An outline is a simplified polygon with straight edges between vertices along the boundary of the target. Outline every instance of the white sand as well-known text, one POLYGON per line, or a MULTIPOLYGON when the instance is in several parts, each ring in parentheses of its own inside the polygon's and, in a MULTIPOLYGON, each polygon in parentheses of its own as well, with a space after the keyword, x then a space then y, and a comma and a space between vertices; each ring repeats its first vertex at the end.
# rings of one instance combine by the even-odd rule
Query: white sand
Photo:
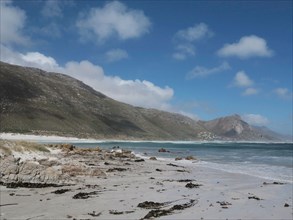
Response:
POLYGON ((50 135, 52 136, 38 135, 32 135, 13 133, 0 133, 0 139, 13 140, 22 140, 29 141, 48 142, 52 143, 57 142, 94 142, 99 140, 89 139, 81 139, 73 137, 66 137, 56 136, 50 135))
MULTIPOLYGON (((50 193, 61 188, 53 188, 31 189, 23 188, 11 189, 1 186, 1 219, 120 219, 142 219, 150 210, 137 207, 139 203, 146 201, 163 202, 173 202, 165 209, 177 204, 183 204, 192 199, 197 200, 194 206, 181 211, 175 211, 171 215, 159 217, 162 219, 267 219, 292 219, 292 184, 276 185, 262 185, 265 180, 245 175, 227 173, 222 171, 200 167, 196 163, 185 168, 168 166, 166 161, 155 161, 148 160, 138 163, 130 162, 132 165, 124 165, 118 161, 110 162, 116 164, 111 167, 118 167, 131 168, 127 171, 107 173, 107 178, 86 177, 83 184, 62 188, 72 190, 60 195, 50 193), (203 184, 198 188, 189 189, 185 187, 186 183, 174 181, 181 179, 195 179, 194 183, 203 184), (92 192, 99 191, 99 193, 87 199, 72 199, 74 195, 80 192, 92 192), (232 204, 222 208, 218 202, 226 201, 232 204), (124 213, 119 215, 110 214, 109 210, 115 210, 124 213), (93 212, 102 214, 98 217, 93 217, 87 213, 93 212), (257 196, 263 200, 248 199, 249 196, 257 196), (98 185, 90 188, 86 187, 85 184, 98 185), (176 170, 186 170, 190 172, 180 172, 176 170), (291 207, 283 207, 286 202, 291 207), (162 172, 155 171, 159 168, 162 172), (129 210, 133 213, 125 213, 129 210)), ((107 170, 110 166, 104 165, 105 160, 97 165, 102 169, 107 170)), ((175 162, 173 164, 183 165, 175 162)))

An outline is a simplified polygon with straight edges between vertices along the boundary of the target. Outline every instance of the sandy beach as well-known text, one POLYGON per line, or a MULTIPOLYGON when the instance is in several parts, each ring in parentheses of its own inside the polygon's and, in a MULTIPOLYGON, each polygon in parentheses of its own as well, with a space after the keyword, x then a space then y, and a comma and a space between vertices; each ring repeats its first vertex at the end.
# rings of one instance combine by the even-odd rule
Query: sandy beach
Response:
MULTIPOLYGON (((197 160, 157 160, 147 157, 139 158, 130 152, 119 149, 108 150, 94 149, 80 149, 70 145, 59 145, 45 146, 49 151, 23 150, 19 152, 13 150, 9 153, 1 153, 1 219, 150 219, 154 218, 165 219, 292 219, 293 215, 292 208, 292 183, 276 182, 246 175, 230 173, 213 169, 197 166, 197 160), (37 171, 32 178, 30 171, 25 173, 25 168, 34 167, 35 163, 37 171), (17 172, 13 173, 12 165, 17 172), (28 184, 29 180, 32 184, 28 184)), ((14 142, 4 141, 4 146, 10 145, 16 149, 14 142)))

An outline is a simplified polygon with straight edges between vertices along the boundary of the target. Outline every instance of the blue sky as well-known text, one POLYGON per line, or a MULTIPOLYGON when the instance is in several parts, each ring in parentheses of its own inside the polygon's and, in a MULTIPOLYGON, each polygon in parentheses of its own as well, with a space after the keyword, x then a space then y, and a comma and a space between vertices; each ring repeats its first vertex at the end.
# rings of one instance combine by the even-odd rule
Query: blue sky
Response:
POLYGON ((14 64, 37 67, 48 71, 61 72, 79 79, 114 99, 134 105, 181 113, 197 119, 208 120, 237 113, 245 120, 254 125, 267 126, 281 133, 292 134, 292 1, 92 1, 36 1, 1 1, 1 60, 14 64))

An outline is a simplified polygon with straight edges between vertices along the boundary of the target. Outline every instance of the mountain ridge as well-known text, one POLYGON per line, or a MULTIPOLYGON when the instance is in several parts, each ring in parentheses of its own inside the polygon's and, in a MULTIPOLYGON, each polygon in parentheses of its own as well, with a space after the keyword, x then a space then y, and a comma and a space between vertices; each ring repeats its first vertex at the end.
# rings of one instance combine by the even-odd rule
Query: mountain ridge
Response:
POLYGON ((279 140, 277 136, 272 137, 268 134, 264 135, 257 128, 253 128, 245 122, 237 115, 225 117, 209 121, 196 121, 186 116, 169 112, 132 106, 115 100, 110 98, 78 80, 64 74, 48 72, 35 68, 18 66, 0 62, 0 117, 1 123, 0 128, 0 132, 11 132, 60 135, 88 138, 119 139, 136 140, 213 140, 217 139, 224 140, 256 140, 275 141, 279 140))

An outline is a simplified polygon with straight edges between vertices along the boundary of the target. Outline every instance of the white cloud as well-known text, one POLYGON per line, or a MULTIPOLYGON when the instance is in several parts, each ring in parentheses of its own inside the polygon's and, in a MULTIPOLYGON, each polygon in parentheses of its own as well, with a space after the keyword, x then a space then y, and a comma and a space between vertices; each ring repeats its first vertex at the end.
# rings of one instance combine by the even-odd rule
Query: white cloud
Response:
POLYGON ((277 95, 279 97, 285 99, 290 99, 291 101, 292 97, 292 93, 290 92, 289 91, 287 88, 275 88, 277 89, 273 90, 273 93, 277 95))
POLYGON ((247 74, 243 71, 238 71, 240 72, 237 72, 234 78, 234 80, 233 85, 239 87, 248 87, 253 85, 254 84, 253 80, 250 79, 247 74))
POLYGON ((261 115, 257 114, 246 114, 240 117, 249 124, 251 125, 260 126, 265 126, 269 124, 269 120, 265 117, 261 115))
POLYGON ((199 23, 201 24, 196 24, 192 27, 187 28, 182 30, 180 30, 175 34, 175 38, 182 40, 185 40, 191 42, 199 40, 203 38, 207 38, 212 36, 213 34, 212 32, 205 23, 199 23))
POLYGON ((180 60, 184 60, 185 59, 189 56, 194 56, 195 54, 195 49, 194 45, 193 45, 189 43, 184 43, 177 45, 175 49, 177 51, 172 55, 174 59, 180 60))
POLYGON ((0 6, 1 10, 0 17, 0 40, 1 44, 9 45, 12 44, 17 44, 24 45, 28 43, 29 42, 29 38, 23 34, 24 25, 26 20, 26 16, 25 12, 21 9, 12 5, 12 1, 0 1, 0 6))
POLYGON ((48 71, 52 71, 56 70, 59 66, 54 58, 47 56, 44 55, 38 52, 29 52, 25 54, 14 51, 5 46, 1 44, 0 46, 1 54, 0 52, 0 57, 1 61, 13 64, 33 67, 40 68, 44 69, 48 71))
POLYGON ((178 52, 174 53, 173 52, 172 56, 174 59, 179 60, 185 60, 186 59, 186 55, 182 53, 178 52))
POLYGON ((128 58, 128 54, 125 50, 119 49, 113 49, 106 52, 106 58, 108 62, 113 62, 128 58))
POLYGON ((21 59, 23 59, 23 61, 30 63, 36 63, 41 66, 44 67, 44 65, 46 69, 50 68, 54 68, 59 66, 58 65, 55 60, 54 58, 46 56, 38 52, 29 52, 25 54, 20 54, 21 59))
POLYGON ((230 44, 226 44, 217 52, 219 56, 226 57, 231 56, 235 56, 243 59, 253 57, 270 57, 273 55, 273 51, 268 48, 266 40, 257 36, 253 35, 249 36, 245 36, 240 39, 239 42, 230 44))
POLYGON ((280 96, 284 96, 288 94, 289 92, 290 91, 286 88, 278 88, 274 90, 275 93, 280 96))
POLYGON ((194 56, 195 54, 195 48, 194 43, 199 41, 205 38, 210 38, 213 34, 212 32, 205 23, 199 23, 201 24, 196 24, 192 27, 187 28, 182 30, 179 30, 174 36, 174 40, 176 45, 175 47, 175 51, 172 55, 173 58, 177 60, 184 60, 190 56, 194 56))
POLYGON ((61 17, 63 16, 62 11, 60 4, 63 1, 53 0, 46 0, 46 1, 43 8, 41 12, 43 16, 51 18, 54 17, 61 17))
POLYGON ((120 39, 124 40, 133 38, 137 38, 149 32, 151 25, 149 18, 145 16, 143 11, 134 9, 127 8, 127 6, 122 3, 118 1, 114 1, 105 4, 104 8, 93 8, 89 11, 81 15, 79 19, 76 24, 79 29, 81 36, 83 40, 91 40, 101 42, 106 40, 111 37, 116 36, 120 39))
POLYGON ((245 96, 255 95, 259 93, 259 90, 255 88, 249 88, 245 89, 245 90, 242 94, 245 96))
POLYGON ((2 61, 18 65, 28 66, 40 68, 48 71, 64 73, 80 80, 97 90, 114 99, 136 106, 151 108, 157 108, 163 110, 172 110, 169 102, 172 98, 174 94, 173 89, 167 86, 163 87, 159 87, 151 82, 144 80, 124 80, 117 76, 109 76, 105 74, 103 68, 86 60, 80 62, 72 61, 68 62, 63 66, 59 65, 54 58, 45 55, 38 52, 29 52, 25 54, 13 51, 5 46, 1 45, 1 59, 2 61))
POLYGON ((187 74, 187 79, 191 79, 199 77, 204 77, 221 72, 226 70, 231 69, 229 63, 225 62, 224 61, 221 65, 213 68, 208 68, 200 66, 197 66, 187 74))

